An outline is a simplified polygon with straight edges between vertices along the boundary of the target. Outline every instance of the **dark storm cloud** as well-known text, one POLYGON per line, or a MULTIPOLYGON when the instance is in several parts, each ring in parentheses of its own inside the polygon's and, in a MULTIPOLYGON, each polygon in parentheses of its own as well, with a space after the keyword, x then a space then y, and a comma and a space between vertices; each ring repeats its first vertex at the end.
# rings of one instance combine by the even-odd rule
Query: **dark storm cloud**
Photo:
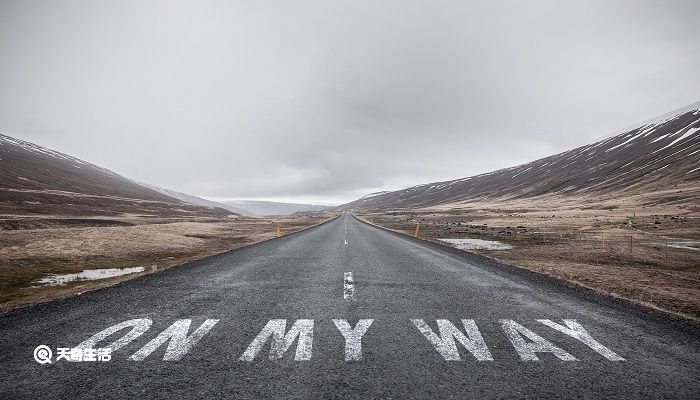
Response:
POLYGON ((527 161, 592 141, 617 129, 698 100, 700 92, 700 48, 695 31, 699 2, 588 1, 584 2, 420 2, 398 1, 369 2, 87 1, 5 1, 0 4, 0 124, 2 132, 64 151, 134 178, 178 190, 211 197, 251 197, 348 201, 367 192, 471 175, 527 161))

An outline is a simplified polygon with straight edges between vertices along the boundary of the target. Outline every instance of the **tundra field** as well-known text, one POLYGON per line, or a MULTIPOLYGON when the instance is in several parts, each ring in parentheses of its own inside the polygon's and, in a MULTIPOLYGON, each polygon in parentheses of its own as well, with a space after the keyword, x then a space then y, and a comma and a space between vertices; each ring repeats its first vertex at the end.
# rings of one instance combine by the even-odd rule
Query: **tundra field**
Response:
POLYGON ((111 217, 53 217, 33 216, 0 218, 0 311, 76 294, 161 270, 193 260, 276 237, 278 225, 282 236, 323 222, 333 217, 330 213, 313 215, 263 218, 234 217, 220 218, 158 218, 133 216, 111 217), (110 269, 132 273, 94 280, 85 279, 85 271, 98 272, 110 269))
POLYGON ((519 209, 492 208, 478 204, 471 208, 406 211, 402 210, 356 213, 358 217, 373 224, 413 236, 418 225, 418 236, 423 239, 455 246, 439 239, 479 239, 499 242, 513 247, 499 250, 472 247, 469 250, 509 264, 552 276, 605 293, 695 319, 700 319, 700 217, 694 212, 657 208, 651 211, 629 212, 619 209, 597 210, 570 209, 564 210, 549 210, 545 208, 519 209))

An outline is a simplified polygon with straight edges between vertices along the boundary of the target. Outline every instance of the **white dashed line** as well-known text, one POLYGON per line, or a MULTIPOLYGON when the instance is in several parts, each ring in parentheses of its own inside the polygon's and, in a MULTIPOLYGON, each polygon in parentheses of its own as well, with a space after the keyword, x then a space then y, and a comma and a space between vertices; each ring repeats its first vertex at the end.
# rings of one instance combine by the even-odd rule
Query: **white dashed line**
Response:
POLYGON ((352 271, 348 271, 344 273, 344 291, 343 295, 345 300, 350 300, 355 301, 355 289, 353 275, 352 271))

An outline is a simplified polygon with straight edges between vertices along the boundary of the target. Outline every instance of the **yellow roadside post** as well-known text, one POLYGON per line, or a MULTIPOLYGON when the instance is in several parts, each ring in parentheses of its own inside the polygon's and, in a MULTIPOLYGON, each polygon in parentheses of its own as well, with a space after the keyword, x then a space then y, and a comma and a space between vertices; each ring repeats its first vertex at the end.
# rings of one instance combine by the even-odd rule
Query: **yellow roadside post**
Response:
POLYGON ((415 237, 417 238, 419 233, 419 228, 420 226, 418 222, 416 225, 414 236, 415 237))
POLYGON ((276 233, 277 237, 280 237, 281 235, 280 225, 278 224, 277 223, 276 229, 276 233))

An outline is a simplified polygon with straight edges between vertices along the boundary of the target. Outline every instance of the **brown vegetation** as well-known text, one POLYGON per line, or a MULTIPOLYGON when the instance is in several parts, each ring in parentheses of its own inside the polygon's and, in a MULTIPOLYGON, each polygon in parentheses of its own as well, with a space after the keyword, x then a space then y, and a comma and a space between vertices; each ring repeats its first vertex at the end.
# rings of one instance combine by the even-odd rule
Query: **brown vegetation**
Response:
POLYGON ((126 216, 114 218, 96 217, 7 217, 0 220, 0 309, 9 309, 82 292, 181 264, 185 262, 275 237, 278 224, 283 235, 306 228, 333 217, 329 214, 311 216, 291 216, 271 219, 234 217, 222 218, 185 218, 173 219, 126 216), (59 286, 37 285, 36 280, 52 274, 76 273, 87 269, 116 268, 123 267, 145 267, 145 272, 95 281, 78 281, 59 286))
POLYGON ((484 204, 470 207, 464 206, 460 209, 440 209, 412 211, 400 210, 372 213, 356 214, 369 222, 411 235, 415 233, 416 224, 420 224, 419 237, 433 241, 442 238, 475 238, 500 241, 515 246, 509 250, 471 250, 510 264, 553 276, 620 297, 694 318, 700 317, 700 218, 696 213, 669 208, 665 214, 661 208, 633 209, 623 207, 604 210, 591 208, 527 209, 521 203, 518 209, 489 208, 484 204))

